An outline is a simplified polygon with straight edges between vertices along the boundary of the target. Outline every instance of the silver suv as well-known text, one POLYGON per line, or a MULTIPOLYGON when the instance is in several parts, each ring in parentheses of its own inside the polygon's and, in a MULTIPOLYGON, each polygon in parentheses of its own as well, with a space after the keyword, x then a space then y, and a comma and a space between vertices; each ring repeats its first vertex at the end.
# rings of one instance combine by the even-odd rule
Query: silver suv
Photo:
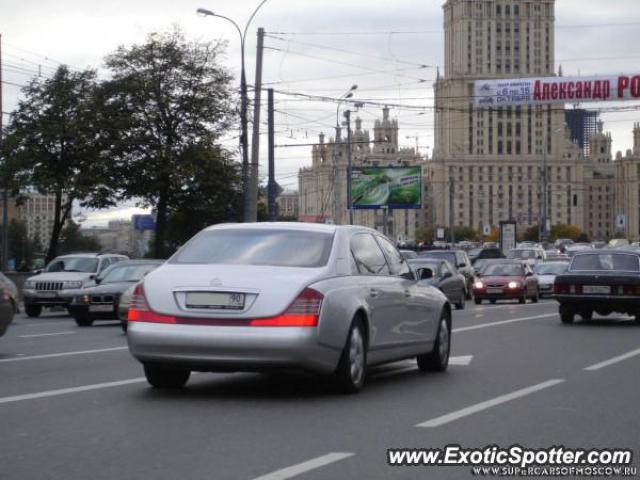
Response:
POLYGON ((120 261, 127 260, 127 256, 115 254, 89 253, 80 253, 56 257, 45 269, 34 276, 27 279, 24 285, 23 294, 26 315, 33 318, 40 316, 43 307, 68 306, 72 299, 70 292, 76 289, 94 284, 94 280, 98 274, 111 265, 120 261))

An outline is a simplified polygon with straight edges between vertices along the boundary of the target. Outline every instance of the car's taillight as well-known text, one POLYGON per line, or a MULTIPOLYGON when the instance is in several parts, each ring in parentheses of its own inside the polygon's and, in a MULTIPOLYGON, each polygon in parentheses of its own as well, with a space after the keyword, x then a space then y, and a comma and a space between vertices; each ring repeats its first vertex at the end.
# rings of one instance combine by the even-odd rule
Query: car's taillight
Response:
POLYGON ((306 288, 291 304, 284 313, 276 317, 260 319, 254 319, 249 322, 250 326, 296 327, 314 327, 318 325, 319 316, 324 296, 319 292, 310 288, 306 288))
POLYGON ((575 286, 573 292, 570 291, 570 286, 566 284, 562 284, 554 283, 554 294, 559 295, 565 295, 571 293, 575 293, 575 286))
POLYGON ((147 301, 142 283, 140 283, 135 287, 128 312, 128 322, 135 322, 158 323, 168 323, 173 324, 177 323, 176 317, 157 314, 150 309, 147 301))

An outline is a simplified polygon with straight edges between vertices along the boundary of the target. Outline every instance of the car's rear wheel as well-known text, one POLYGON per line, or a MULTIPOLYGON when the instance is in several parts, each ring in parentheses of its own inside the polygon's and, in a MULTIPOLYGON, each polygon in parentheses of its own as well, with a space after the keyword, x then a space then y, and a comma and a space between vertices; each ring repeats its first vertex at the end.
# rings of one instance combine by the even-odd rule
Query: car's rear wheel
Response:
POLYGON ((450 351, 451 340, 449 316, 445 310, 441 316, 435 343, 431 352, 417 356, 417 361, 419 369, 426 372, 445 372, 448 366, 450 351))
POLYGON ((593 317, 593 311, 589 310, 588 310, 580 313, 580 317, 581 317, 583 321, 591 321, 593 317))
POLYGON ((462 310, 465 309, 466 303, 466 295, 464 291, 465 290, 463 290, 460 295, 460 301, 455 304, 455 308, 458 310, 462 310))
POLYGON ((342 353, 335 375, 337 384, 344 393, 356 393, 363 389, 366 376, 367 366, 367 345, 365 339, 364 326, 361 319, 355 318, 352 324, 348 335, 346 344, 342 353))
POLYGON ((572 308, 565 306, 561 305, 559 309, 561 320, 563 324, 573 324, 575 316, 575 312, 572 308))
POLYGON ((29 304, 25 304, 25 311, 26 315, 30 318, 36 318, 40 316, 42 311, 42 306, 40 305, 29 304))
POLYGON ((540 295, 537 289, 536 290, 533 297, 532 298, 532 302, 534 303, 538 303, 539 301, 540 295))
POLYGON ((71 308, 70 311, 77 325, 81 327, 87 327, 92 326, 94 321, 89 312, 88 308, 71 308))
POLYGON ((152 364, 144 364, 144 370, 145 376, 149 384, 155 388, 162 389, 182 389, 189 379, 191 373, 190 370, 168 368, 164 366, 152 364))

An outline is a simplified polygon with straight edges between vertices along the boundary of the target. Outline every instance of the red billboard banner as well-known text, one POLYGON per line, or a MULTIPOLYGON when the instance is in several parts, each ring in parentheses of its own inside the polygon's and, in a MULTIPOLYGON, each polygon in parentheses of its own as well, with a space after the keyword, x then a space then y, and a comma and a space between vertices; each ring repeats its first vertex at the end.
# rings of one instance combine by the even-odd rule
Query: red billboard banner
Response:
POLYGON ((640 100, 640 75, 623 75, 612 76, 584 77, 551 77, 508 79, 482 80, 474 82, 474 102, 476 107, 483 108, 506 106, 517 106, 544 105, 554 103, 581 103, 617 101, 640 100))

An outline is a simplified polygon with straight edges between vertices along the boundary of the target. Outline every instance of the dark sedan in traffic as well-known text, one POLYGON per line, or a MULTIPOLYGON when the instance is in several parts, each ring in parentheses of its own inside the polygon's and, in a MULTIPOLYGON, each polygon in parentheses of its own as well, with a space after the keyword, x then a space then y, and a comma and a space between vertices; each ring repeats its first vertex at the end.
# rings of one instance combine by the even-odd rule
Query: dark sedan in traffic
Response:
POLYGON ((587 321, 591 319, 594 312, 600 315, 609 315, 614 312, 631 315, 635 317, 636 322, 640 322, 640 252, 628 250, 593 250, 575 254, 566 273, 557 276, 554 283, 554 297, 560 304, 559 311, 562 323, 567 324, 573 323, 576 315, 587 321))
POLYGON ((470 299, 472 298, 473 285, 476 279, 475 271, 467 253, 462 250, 440 250, 436 251, 432 251, 422 252, 418 258, 431 258, 445 260, 451 265, 455 272, 461 274, 465 280, 465 298, 470 299))
POLYGON ((420 258, 407 261, 416 273, 419 279, 436 288, 443 292, 450 302, 455 305, 456 309, 460 310, 465 308, 466 292, 466 284, 464 276, 456 271, 446 260, 442 260, 427 258, 420 258))
POLYGON ((97 286, 80 289, 72 292, 72 301, 69 307, 69 311, 79 326, 91 326, 95 320, 114 320, 119 319, 119 304, 121 295, 133 285, 143 279, 146 274, 152 271, 165 262, 161 260, 131 260, 120 262, 107 268, 96 280, 97 286))

